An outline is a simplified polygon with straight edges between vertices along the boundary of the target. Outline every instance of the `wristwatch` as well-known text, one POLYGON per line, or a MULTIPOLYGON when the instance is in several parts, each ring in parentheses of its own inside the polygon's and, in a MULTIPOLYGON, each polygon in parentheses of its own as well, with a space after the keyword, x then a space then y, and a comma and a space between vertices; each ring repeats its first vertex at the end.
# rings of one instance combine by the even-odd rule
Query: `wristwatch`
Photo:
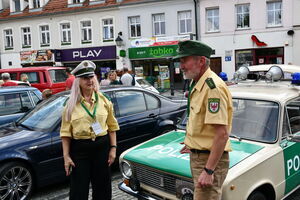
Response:
POLYGON ((204 168, 205 172, 209 175, 212 175, 214 172, 214 170, 206 168, 205 166, 204 168))

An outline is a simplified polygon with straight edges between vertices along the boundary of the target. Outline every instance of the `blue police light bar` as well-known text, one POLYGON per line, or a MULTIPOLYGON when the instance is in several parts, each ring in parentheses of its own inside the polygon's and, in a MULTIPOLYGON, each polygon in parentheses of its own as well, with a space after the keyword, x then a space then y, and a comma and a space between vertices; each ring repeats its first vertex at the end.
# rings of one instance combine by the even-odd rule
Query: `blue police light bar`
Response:
POLYGON ((225 72, 221 72, 220 71, 219 76, 223 81, 228 81, 228 78, 226 73, 225 72))
POLYGON ((298 73, 293 73, 292 76, 292 82, 291 80, 292 84, 300 85, 300 73, 296 72, 298 73))

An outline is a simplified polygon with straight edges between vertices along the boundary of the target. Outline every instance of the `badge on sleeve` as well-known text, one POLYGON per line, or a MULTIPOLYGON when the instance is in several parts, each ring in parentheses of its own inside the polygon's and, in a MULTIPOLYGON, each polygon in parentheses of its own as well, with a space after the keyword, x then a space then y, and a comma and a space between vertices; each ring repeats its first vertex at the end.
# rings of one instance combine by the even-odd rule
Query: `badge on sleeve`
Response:
POLYGON ((209 98, 208 101, 208 108, 211 113, 217 113, 219 111, 220 103, 220 99, 218 98, 209 98))

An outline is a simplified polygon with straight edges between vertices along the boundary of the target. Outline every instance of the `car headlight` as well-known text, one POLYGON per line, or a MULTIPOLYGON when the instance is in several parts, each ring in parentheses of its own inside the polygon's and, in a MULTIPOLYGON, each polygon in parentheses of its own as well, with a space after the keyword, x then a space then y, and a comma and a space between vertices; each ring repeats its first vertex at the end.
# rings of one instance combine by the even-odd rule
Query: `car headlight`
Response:
POLYGON ((123 176, 128 179, 132 176, 132 172, 131 165, 126 161, 122 161, 120 164, 120 168, 123 176))

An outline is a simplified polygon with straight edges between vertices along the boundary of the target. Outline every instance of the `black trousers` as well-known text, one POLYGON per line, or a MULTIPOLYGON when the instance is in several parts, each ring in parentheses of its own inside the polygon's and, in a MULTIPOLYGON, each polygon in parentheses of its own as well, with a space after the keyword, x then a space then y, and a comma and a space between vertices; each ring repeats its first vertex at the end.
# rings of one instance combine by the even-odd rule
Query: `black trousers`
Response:
POLYGON ((110 200, 112 195, 111 184, 111 178, 110 169, 108 165, 108 156, 110 147, 109 142, 109 137, 107 136, 97 137, 95 141, 89 140, 71 140, 70 150, 70 154, 75 166, 72 170, 70 177, 70 200, 88 200, 89 192, 89 188, 90 182, 92 185, 92 196, 93 200, 110 200))

